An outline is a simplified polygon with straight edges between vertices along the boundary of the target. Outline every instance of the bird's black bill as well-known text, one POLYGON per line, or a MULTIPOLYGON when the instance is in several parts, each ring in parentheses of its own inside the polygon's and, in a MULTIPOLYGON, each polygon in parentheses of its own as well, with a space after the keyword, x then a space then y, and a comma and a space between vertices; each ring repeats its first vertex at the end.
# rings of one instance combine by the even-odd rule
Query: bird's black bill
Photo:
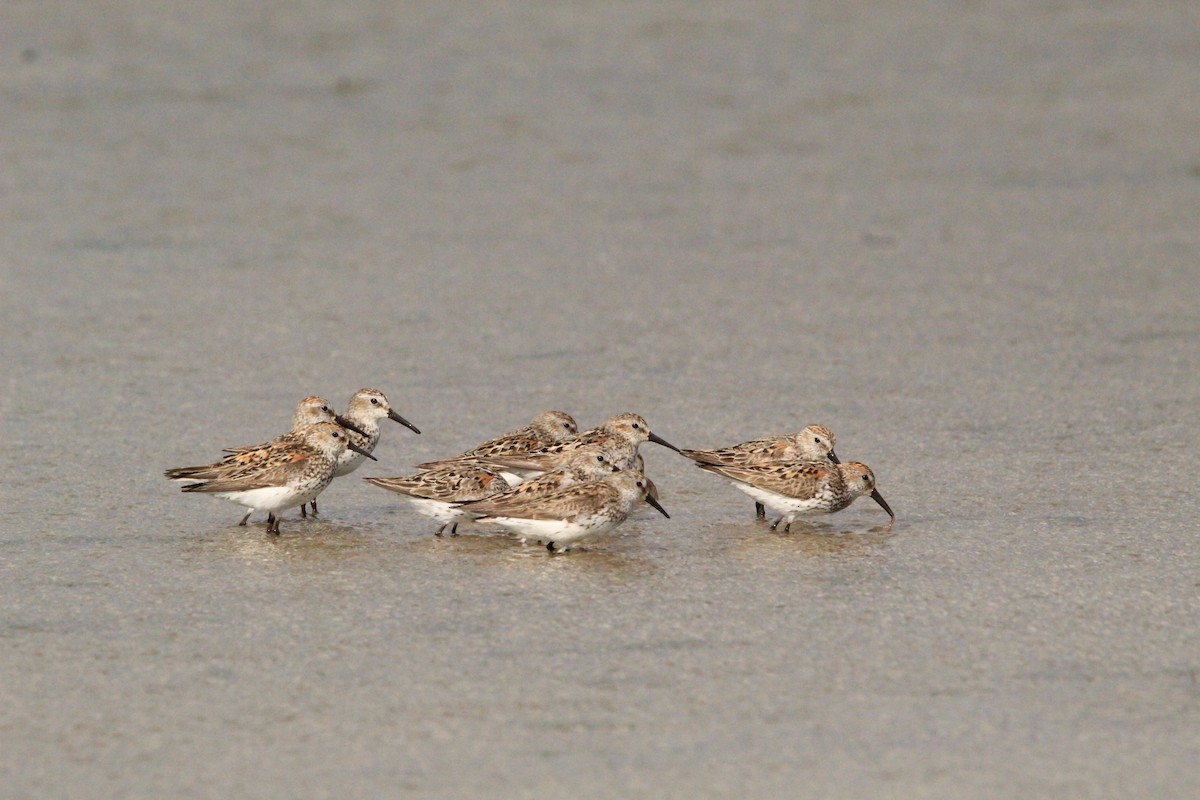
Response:
POLYGON ((832 449, 831 449, 828 455, 828 460, 835 464, 841 464, 840 459, 836 455, 832 449))
POLYGON ((679 449, 654 433, 650 433, 648 437, 649 441, 650 441, 678 452, 682 452, 679 449))
POLYGON ((394 421, 399 423, 405 426, 417 434, 422 433, 417 427, 393 410, 389 410, 388 417, 394 421))
POLYGON ((340 415, 335 415, 334 419, 337 424, 345 429, 369 438, 369 434, 365 431, 357 426, 346 418, 340 415))
POLYGON ((377 458, 373 456, 370 452, 355 444, 353 442, 347 441, 347 448, 372 460, 377 461, 377 458))
POLYGON ((871 497, 874 500, 888 513, 891 518, 892 522, 894 522, 896 517, 894 513, 882 496, 877 490, 872 492, 871 497))
POLYGON ((648 495, 645 498, 646 502, 660 512, 665 517, 669 519, 670 515, 656 499, 648 495))

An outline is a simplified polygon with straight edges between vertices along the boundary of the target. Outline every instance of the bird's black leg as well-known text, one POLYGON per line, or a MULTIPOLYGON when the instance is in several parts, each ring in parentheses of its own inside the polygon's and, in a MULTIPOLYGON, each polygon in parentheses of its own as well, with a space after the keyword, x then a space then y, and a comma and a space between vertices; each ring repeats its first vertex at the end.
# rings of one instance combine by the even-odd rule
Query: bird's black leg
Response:
POLYGON ((765 506, 761 503, 757 502, 755 503, 756 513, 756 519, 765 519, 765 506))

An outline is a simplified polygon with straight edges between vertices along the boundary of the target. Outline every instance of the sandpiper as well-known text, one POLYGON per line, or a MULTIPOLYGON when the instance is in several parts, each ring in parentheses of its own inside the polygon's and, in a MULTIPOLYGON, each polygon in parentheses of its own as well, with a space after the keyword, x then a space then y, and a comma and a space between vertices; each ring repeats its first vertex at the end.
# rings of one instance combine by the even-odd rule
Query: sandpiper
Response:
POLYGON ((448 531, 451 536, 456 535, 458 522, 473 520, 477 516, 457 504, 487 498, 505 490, 509 486, 499 473, 484 467, 472 464, 457 464, 423 472, 412 476, 388 478, 368 477, 363 480, 382 488, 402 495, 421 513, 443 523, 435 535, 439 536, 448 531))
MULTIPOLYGON (((457 464, 478 462, 480 459, 525 453, 574 438, 578 431, 577 423, 568 413, 560 411, 546 411, 534 417, 530 425, 487 441, 458 455, 445 459, 417 464, 418 469, 432 470, 457 464)), ((504 476, 513 485, 520 479, 510 473, 504 476)))
MULTIPOLYGON (((279 512, 311 501, 330 484, 339 458, 347 448, 362 452, 361 448, 349 441, 350 433, 336 423, 320 422, 304 430, 302 441, 282 444, 258 451, 259 456, 247 462, 221 461, 204 468, 192 467, 166 471, 167 478, 178 479, 185 470, 196 482, 184 485, 181 491, 208 493, 247 508, 249 512, 264 511, 268 513, 268 533, 279 534, 279 512)), ((248 513, 239 524, 244 524, 248 513)), ((368 452, 362 455, 373 458, 368 452)))
MULTIPOLYGON (((564 466, 543 473, 495 495, 494 500, 507 502, 521 498, 526 502, 531 502, 535 499, 558 491, 574 484, 600 480, 620 469, 602 447, 595 445, 577 449, 571 458, 564 466)), ((472 510, 473 503, 466 503, 463 507, 464 512, 472 510)))
POLYGON ((677 451, 676 447, 651 431, 644 418, 634 413, 622 413, 609 418, 597 428, 588 431, 573 439, 526 453, 484 458, 481 463, 514 470, 526 477, 564 466, 578 449, 591 445, 623 450, 624 456, 614 463, 623 468, 631 466, 641 442, 650 441, 677 451))
MULTIPOLYGON (((415 433, 422 433, 418 428, 391 408, 387 398, 383 393, 374 389, 362 388, 351 397, 345 417, 365 433, 351 433, 351 441, 358 447, 357 451, 348 450, 342 454, 334 472, 334 478, 349 474, 359 467, 364 459, 363 453, 370 455, 380 440, 381 434, 378 421, 386 417, 407 427, 415 433)), ((315 501, 310 505, 315 515, 318 511, 315 501)), ((301 505, 301 515, 305 516, 305 509, 301 505)))
MULTIPOLYGON (((224 448, 223 464, 228 464, 232 469, 239 465, 260 463, 281 447, 304 444, 305 433, 309 427, 320 422, 334 422, 344 428, 365 435, 363 431, 341 415, 336 414, 326 400, 318 396, 309 396, 300 402, 294 411, 292 429, 274 439, 257 445, 228 448, 224 448)), ((167 474, 173 480, 184 482, 199 480, 195 472, 211 473, 213 465, 204 465, 197 467, 183 467, 169 470, 167 474)), ((245 526, 252 512, 248 510, 237 524, 245 526)))
POLYGON ((335 412, 327 401, 318 396, 308 396, 298 404, 293 415, 293 425, 291 430, 269 441, 257 445, 225 448, 224 452, 228 453, 227 459, 235 459, 239 456, 283 443, 303 441, 303 432, 310 426, 320 422, 335 422, 344 428, 362 435, 367 435, 349 420, 335 412))
POLYGON ((858 497, 869 494, 890 516, 889 527, 895 520, 895 515, 876 488, 874 475, 866 465, 859 462, 834 463, 804 462, 771 464, 729 465, 697 464, 702 469, 729 479, 736 487, 781 516, 771 526, 773 530, 786 520, 784 531, 788 532, 793 521, 799 516, 833 513, 848 507, 858 497))
MULTIPOLYGON (((832 431, 821 425, 812 424, 794 434, 762 438, 719 449, 697 450, 683 449, 681 453, 699 464, 709 464, 735 466, 801 461, 840 463, 834 451, 836 438, 832 431)), ((760 519, 765 517, 764 505, 756 500, 756 517, 760 519)))
POLYGON ((488 499, 472 504, 472 510, 483 514, 478 522, 494 522, 518 534, 521 538, 544 542, 551 553, 563 552, 581 539, 611 531, 627 518, 635 502, 644 498, 669 519, 669 515, 656 500, 647 497, 644 475, 628 470, 618 470, 602 480, 579 483, 537 498, 488 499))

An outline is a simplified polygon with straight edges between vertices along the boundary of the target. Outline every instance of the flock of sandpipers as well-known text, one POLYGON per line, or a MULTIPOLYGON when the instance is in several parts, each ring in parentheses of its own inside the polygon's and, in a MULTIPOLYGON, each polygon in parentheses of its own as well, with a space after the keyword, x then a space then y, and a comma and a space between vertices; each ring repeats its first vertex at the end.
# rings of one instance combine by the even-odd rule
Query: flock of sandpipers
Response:
MULTIPOLYGON (((822 425, 810 425, 795 434, 754 440, 721 449, 681 450, 653 433, 640 415, 623 412, 604 421, 599 427, 580 433, 573 417, 558 410, 538 414, 528 426, 488 441, 456 456, 417 465, 420 472, 406 477, 364 479, 370 483, 406 497, 418 511, 442 523, 436 535, 456 533, 459 522, 493 523, 515 532, 522 539, 544 543, 551 553, 564 551, 583 538, 611 531, 626 519, 636 504, 643 500, 669 518, 660 501, 656 485, 646 476, 638 445, 649 440, 683 454, 703 470, 724 477, 755 500, 757 516, 764 519, 767 508, 779 515, 770 528, 788 531, 796 517, 840 511, 862 495, 870 495, 895 521, 895 515, 876 488, 874 474, 864 463, 840 461, 834 453, 835 435, 822 425)), ((354 394, 344 415, 336 414, 324 399, 312 395, 297 405, 291 431, 263 444, 226 449, 223 459, 208 465, 168 469, 165 476, 184 483, 182 491, 205 493, 228 500, 247 509, 239 524, 245 525, 253 511, 268 513, 268 533, 279 534, 280 512, 298 506, 302 516, 317 512, 316 498, 335 478, 355 471, 371 455, 381 436, 378 422, 387 417, 420 434, 420 429, 394 411, 382 391, 363 389, 354 394)))

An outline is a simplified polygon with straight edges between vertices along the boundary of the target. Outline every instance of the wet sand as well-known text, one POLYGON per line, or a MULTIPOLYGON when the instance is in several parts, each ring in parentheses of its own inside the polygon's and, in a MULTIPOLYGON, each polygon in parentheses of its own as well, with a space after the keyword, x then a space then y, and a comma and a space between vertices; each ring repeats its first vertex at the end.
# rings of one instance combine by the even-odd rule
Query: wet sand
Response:
POLYGON ((0 777, 6 797, 1195 797, 1200 785, 1197 497, 1200 203, 1200 54, 1192 5, 894 4, 826 11, 781 4, 347 4, 233 11, 216 4, 21 4, 6 10, 0 32, 0 190, 4 480, 0 485, 0 777), (648 511, 584 551, 553 558, 483 527, 435 540, 436 525, 357 477, 396 474, 520 425, 547 408, 567 409, 585 425, 633 409, 678 447, 709 447, 823 422, 838 434, 838 454, 870 464, 899 519, 893 531, 869 500, 792 535, 771 534, 745 496, 663 448, 642 447, 670 520, 648 511), (360 386, 379 387, 423 435, 390 424, 371 464, 324 493, 319 520, 286 519, 276 540, 227 503, 181 494, 160 473, 284 431, 298 399, 317 392, 341 405, 360 386))

